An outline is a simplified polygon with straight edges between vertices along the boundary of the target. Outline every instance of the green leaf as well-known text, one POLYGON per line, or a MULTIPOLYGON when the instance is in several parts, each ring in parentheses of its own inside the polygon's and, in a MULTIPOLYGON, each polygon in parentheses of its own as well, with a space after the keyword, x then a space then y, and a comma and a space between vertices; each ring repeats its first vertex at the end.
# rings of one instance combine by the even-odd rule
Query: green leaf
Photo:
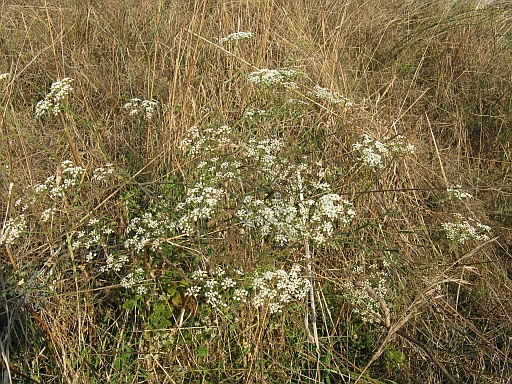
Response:
POLYGON ((203 357, 208 355, 208 349, 204 346, 202 345, 198 347, 197 352, 197 356, 199 357, 203 357))
POLYGON ((131 300, 126 301, 123 305, 123 309, 125 309, 129 311, 132 311, 137 305, 136 300, 131 299, 131 300))

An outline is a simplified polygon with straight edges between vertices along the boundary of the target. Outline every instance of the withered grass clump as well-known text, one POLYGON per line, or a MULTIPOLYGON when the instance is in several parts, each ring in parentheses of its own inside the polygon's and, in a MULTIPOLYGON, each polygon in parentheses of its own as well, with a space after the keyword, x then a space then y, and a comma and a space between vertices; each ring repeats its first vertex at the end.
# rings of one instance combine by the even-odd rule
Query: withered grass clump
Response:
POLYGON ((512 7, 507 1, 389 0, 283 1, 279 0, 207 1, 61 1, 3 3, 0 9, 0 213, 0 379, 8 383, 508 383, 512 381, 511 229, 512 99, 512 7), (69 85, 54 106, 46 104, 62 79, 69 85))

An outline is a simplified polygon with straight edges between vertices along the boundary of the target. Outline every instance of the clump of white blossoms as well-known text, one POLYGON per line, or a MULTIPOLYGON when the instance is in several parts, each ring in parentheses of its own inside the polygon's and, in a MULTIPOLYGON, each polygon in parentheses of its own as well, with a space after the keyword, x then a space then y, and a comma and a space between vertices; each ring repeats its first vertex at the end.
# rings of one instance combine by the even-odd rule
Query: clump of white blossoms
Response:
POLYGON ((4 73, 0 74, 0 81, 7 79, 10 77, 10 73, 4 73))
POLYGON ((329 193, 321 196, 316 199, 311 198, 302 201, 296 196, 283 197, 279 194, 270 200, 260 199, 255 199, 251 196, 247 196, 244 200, 244 207, 238 210, 236 214, 246 229, 257 229, 264 236, 272 236, 274 241, 280 245, 303 240, 313 240, 315 244, 320 245, 324 244, 333 236, 336 225, 343 227, 349 224, 354 218, 356 213, 352 208, 352 204, 337 194, 329 193))
POLYGON ((308 95, 314 97, 318 99, 325 100, 333 104, 338 104, 343 103, 344 106, 349 107, 353 105, 349 100, 349 99, 343 96, 339 93, 326 88, 321 87, 317 84, 312 91, 308 92, 308 95))
POLYGON ((101 183, 107 182, 110 177, 114 174, 115 174, 115 169, 113 165, 114 164, 108 163, 103 166, 104 167, 99 167, 94 170, 91 179, 91 181, 101 183))
POLYGON ((19 216, 6 220, 3 225, 2 229, 0 232, 0 245, 13 245, 16 241, 23 233, 26 230, 27 224, 26 218, 24 214, 20 214, 19 216))
POLYGON ((125 231, 126 239, 124 245, 126 249, 133 250, 138 253, 142 252, 147 247, 154 251, 161 249, 162 242, 168 232, 174 229, 175 224, 169 221, 169 220, 165 215, 149 210, 139 216, 132 218, 125 231))
MULTIPOLYGON (((378 269, 376 265, 369 266, 369 273, 365 273, 365 269, 360 266, 354 267, 352 273, 354 280, 343 284, 344 290, 343 296, 352 303, 354 312, 359 314, 364 322, 373 324, 378 323, 382 320, 382 308, 379 299, 384 300, 388 292, 387 283, 389 276, 387 272, 378 269)), ((385 268, 390 264, 384 263, 385 268)))
POLYGON ((326 171, 320 164, 293 164, 285 157, 279 154, 284 145, 284 141, 280 139, 268 139, 260 141, 250 140, 245 153, 246 159, 245 163, 253 162, 258 165, 261 177, 267 177, 271 182, 270 188, 273 192, 264 198, 248 195, 243 199, 243 206, 235 213, 246 229, 258 230, 262 236, 272 235, 274 241, 281 245, 302 240, 312 240, 318 245, 324 244, 333 236, 336 229, 345 227, 352 221, 356 214, 351 203, 332 191, 331 185, 325 181, 326 171))
POLYGON ((157 110, 158 106, 158 102, 151 100, 142 100, 138 98, 132 98, 130 101, 124 104, 123 108, 128 109, 130 116, 140 117, 145 120, 151 120, 155 114, 157 110))
POLYGON ((64 109, 63 104, 66 100, 67 97, 73 89, 72 85, 71 85, 74 80, 70 78, 66 78, 55 82, 51 86, 51 91, 47 94, 43 100, 39 101, 36 105, 35 111, 36 117, 40 117, 46 113, 51 113, 55 115, 59 113, 64 109))
POLYGON ((146 294, 148 291, 147 287, 140 285, 145 281, 144 272, 143 268, 139 268, 134 271, 136 272, 131 272, 121 279, 120 284, 123 287, 127 289, 132 288, 136 285, 136 290, 135 290, 137 294, 142 295, 146 294))
POLYGON ((274 271, 267 271, 260 275, 256 274, 252 283, 254 293, 251 302, 255 308, 261 308, 266 306, 271 314, 277 313, 281 312, 284 306, 294 301, 300 301, 304 300, 310 288, 310 283, 308 279, 300 275, 301 267, 296 264, 291 268, 289 273, 282 269, 274 271))
POLYGON ((197 299, 203 297, 207 303, 214 308, 226 307, 229 300, 236 302, 250 302, 254 308, 268 308, 270 314, 281 312, 286 305, 295 302, 304 300, 310 288, 310 284, 308 279, 300 275, 301 269, 300 265, 293 265, 289 273, 282 269, 257 274, 244 282, 244 288, 239 287, 237 281, 227 276, 225 270, 219 267, 211 273, 204 271, 196 271, 190 276, 195 283, 187 288, 186 294, 197 299))
POLYGON ((406 136, 398 135, 392 139, 384 138, 384 142, 374 139, 367 134, 363 134, 361 141, 352 145, 353 150, 358 153, 358 161, 363 165, 372 168, 377 168, 381 169, 385 167, 385 161, 397 156, 409 155, 414 154, 415 150, 414 145, 405 143, 406 136))
POLYGON ((216 214, 218 206, 225 193, 223 189, 205 185, 203 182, 198 182, 194 187, 187 190, 187 195, 185 201, 177 205, 176 211, 185 213, 178 221, 177 226, 182 232, 190 234, 194 232, 194 224, 203 219, 210 219, 216 214))
POLYGON ((471 240, 484 241, 489 240, 490 227, 470 218, 466 218, 460 214, 455 213, 455 222, 446 222, 441 224, 445 232, 448 239, 461 244, 471 240))
POLYGON ((75 166, 71 160, 65 160, 60 163, 61 171, 61 176, 55 176, 53 175, 47 178, 44 183, 36 185, 34 189, 37 195, 44 194, 52 199, 64 197, 62 196, 73 187, 77 186, 82 181, 81 178, 85 171, 85 169, 79 166, 75 166))
POLYGON ((35 268, 23 268, 19 269, 15 272, 15 276, 18 277, 18 283, 13 293, 19 297, 25 303, 30 303, 37 312, 50 293, 55 292, 56 288, 56 280, 54 272, 54 268, 46 264, 45 263, 42 267, 34 269, 35 268))
POLYGON ((248 119, 251 120, 256 119, 261 120, 262 117, 266 115, 266 112, 267 111, 259 109, 261 110, 248 110, 244 112, 243 117, 248 119))
POLYGON ((213 218, 221 212, 226 203, 226 199, 235 195, 225 186, 236 181, 247 184, 243 197, 236 198, 240 207, 236 212, 236 216, 246 229, 257 231, 263 236, 271 236, 274 241, 281 245, 310 238, 318 245, 325 244, 334 234, 336 230, 345 227, 353 220, 355 213, 351 203, 332 191, 331 185, 325 181, 326 171, 320 164, 294 163, 281 153, 285 145, 284 139, 274 138, 261 140, 251 139, 247 143, 237 144, 231 143, 227 135, 230 131, 229 127, 223 126, 219 128, 207 128, 202 130, 197 127, 192 127, 180 145, 191 157, 206 155, 206 159, 199 162, 195 168, 202 171, 199 181, 189 187, 185 200, 176 207, 178 212, 185 213, 176 224, 182 232, 192 234, 200 220, 213 218), (215 156, 233 150, 232 154, 237 160, 223 161, 215 156), (240 175, 241 164, 245 165, 243 179, 240 175), (258 192, 263 190, 269 193, 264 197, 258 192), (258 184, 255 192, 250 191, 258 184))
POLYGON ((194 272, 191 276, 192 280, 194 280, 194 284, 188 287, 186 292, 187 296, 195 297, 196 299, 200 296, 204 296, 206 303, 210 305, 213 308, 224 307, 228 304, 223 300, 223 296, 228 296, 230 289, 236 287, 236 282, 230 278, 225 276, 227 272, 222 268, 217 266, 217 269, 210 274, 206 271, 200 270, 194 272))
POLYGON ((115 232, 109 224, 107 223, 100 222, 100 220, 95 218, 90 218, 86 223, 73 234, 72 250, 76 253, 83 253, 85 256, 85 261, 88 263, 92 262, 101 255, 106 259, 106 265, 101 267, 99 271, 105 271, 110 270, 119 271, 127 260, 127 255, 121 256, 125 258, 124 262, 120 262, 119 259, 111 255, 106 245, 113 242, 112 241, 115 236, 115 232))
POLYGON ((236 33, 232 33, 225 37, 221 39, 220 38, 220 43, 232 42, 233 41, 239 41, 245 39, 249 39, 253 36, 253 32, 234 32, 236 33))
POLYGON ((184 139, 180 143, 179 148, 185 151, 190 156, 201 154, 203 152, 214 152, 231 143, 231 140, 229 136, 231 132, 231 128, 226 125, 218 127, 212 127, 201 129, 197 126, 192 126, 188 131, 184 139))
POLYGON ((465 199, 469 199, 473 198, 473 195, 469 193, 462 190, 462 186, 460 185, 457 185, 447 188, 447 191, 453 199, 457 199, 461 200, 465 199))
POLYGON ((289 69, 282 70, 270 69, 261 69, 253 72, 248 75, 248 80, 250 83, 262 85, 267 87, 279 85, 285 86, 287 88, 295 89, 299 86, 295 82, 287 80, 296 74, 296 71, 289 69))
POLYGON ((55 215, 57 213, 57 209, 53 207, 52 207, 45 209, 41 214, 41 221, 44 222, 50 221, 55 215))

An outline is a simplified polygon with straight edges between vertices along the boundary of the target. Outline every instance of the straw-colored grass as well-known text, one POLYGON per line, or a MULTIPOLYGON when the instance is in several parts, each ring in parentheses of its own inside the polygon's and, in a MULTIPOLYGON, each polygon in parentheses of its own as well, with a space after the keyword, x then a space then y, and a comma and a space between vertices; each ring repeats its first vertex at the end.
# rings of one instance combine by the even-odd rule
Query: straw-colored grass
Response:
POLYGON ((389 0, 294 0, 19 1, 0 4, 0 89, 0 376, 4 383, 509 383, 512 379, 511 231, 512 9, 507 1, 389 0), (49 93, 52 83, 71 77, 73 90, 62 101, 62 108, 36 116, 36 105, 49 93), (249 74, 262 69, 281 70, 286 76, 270 87, 249 81, 249 74), (153 115, 129 114, 134 98, 155 102, 153 115), (328 89, 342 101, 336 104, 314 95, 315 85, 328 89), (185 142, 193 125, 206 140, 196 154, 191 150, 197 137, 185 142), (250 156, 253 140, 281 139, 280 150, 270 149, 268 141, 250 156), (264 297, 262 285, 271 285, 289 279, 274 291, 276 298, 264 297), (252 32, 252 37, 220 42, 233 32, 252 32), (227 277, 248 295, 246 301, 238 299, 227 277), (336 214, 321 209, 335 209, 322 198, 335 200, 336 214), (292 216, 310 203, 308 214, 292 216), (293 277, 292 266, 300 266, 300 276, 293 277), (212 200, 193 200, 202 193, 212 200), (330 186, 314 189, 317 181, 330 186), (333 232, 321 227, 332 222, 333 232))

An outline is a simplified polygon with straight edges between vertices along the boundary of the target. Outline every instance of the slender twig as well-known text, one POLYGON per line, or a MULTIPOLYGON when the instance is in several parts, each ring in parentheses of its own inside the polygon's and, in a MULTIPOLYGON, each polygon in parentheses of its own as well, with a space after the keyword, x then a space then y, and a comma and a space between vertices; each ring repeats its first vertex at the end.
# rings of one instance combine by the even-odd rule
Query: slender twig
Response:
MULTIPOLYGON (((309 293, 309 297, 311 312, 311 323, 313 330, 313 334, 312 336, 309 327, 308 313, 306 311, 305 321, 305 325, 308 337, 308 340, 315 342, 316 352, 317 374, 317 379, 320 380, 320 371, 319 367, 320 361, 320 349, 317 326, 316 321, 317 320, 316 313, 314 283, 311 262, 311 255, 309 243, 309 239, 304 239, 304 248, 305 256, 308 261, 307 268, 307 278, 309 282, 310 286, 309 293)), ((304 200, 304 196, 302 191, 302 187, 300 171, 297 171, 297 175, 299 182, 299 198, 302 203, 304 200)), ((302 221, 305 226, 305 219, 303 216, 302 221)))
POLYGON ((66 124, 63 116, 60 112, 59 115, 67 141, 73 156, 75 164, 78 166, 79 165, 81 166, 82 164, 78 155, 78 153, 73 141, 70 133, 66 124))

